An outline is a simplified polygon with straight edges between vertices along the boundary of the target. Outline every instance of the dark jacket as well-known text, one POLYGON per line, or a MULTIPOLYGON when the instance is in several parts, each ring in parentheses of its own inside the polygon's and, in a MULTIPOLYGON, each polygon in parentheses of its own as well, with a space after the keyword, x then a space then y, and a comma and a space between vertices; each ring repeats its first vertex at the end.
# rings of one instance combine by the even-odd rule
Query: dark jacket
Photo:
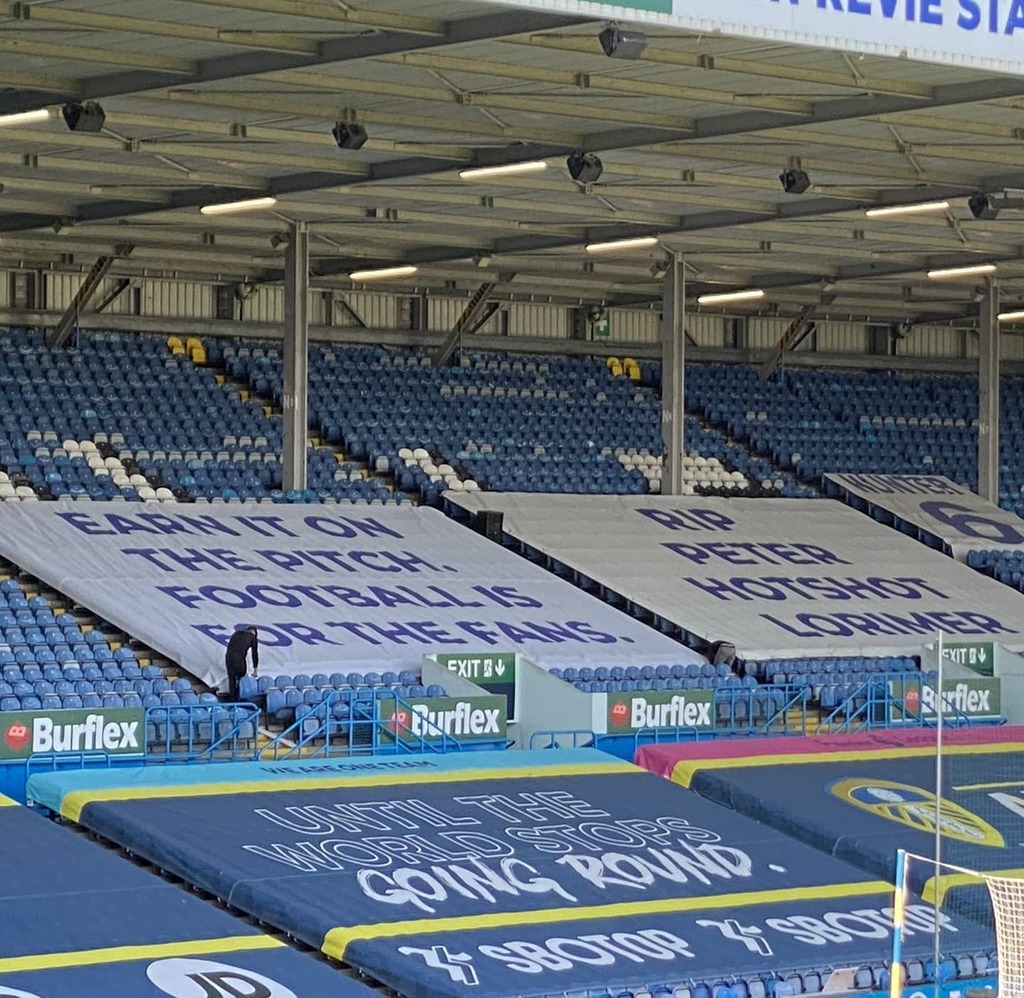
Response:
POLYGON ((247 671, 246 666, 246 656, 251 650, 253 669, 257 670, 259 665, 258 654, 258 636, 250 630, 239 630, 232 634, 227 647, 225 659, 228 671, 243 674, 247 671))

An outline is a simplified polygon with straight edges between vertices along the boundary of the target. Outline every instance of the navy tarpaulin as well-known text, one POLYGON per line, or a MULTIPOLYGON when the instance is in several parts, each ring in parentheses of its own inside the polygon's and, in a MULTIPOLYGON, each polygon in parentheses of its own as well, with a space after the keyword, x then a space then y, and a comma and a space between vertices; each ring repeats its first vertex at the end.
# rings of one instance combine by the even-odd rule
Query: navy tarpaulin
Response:
MULTIPOLYGON (((851 862, 872 875, 886 877, 893 873, 897 848, 924 855, 932 854, 935 831, 935 759, 931 750, 892 750, 881 744, 876 751, 864 750, 854 760, 841 753, 785 757, 773 764, 764 759, 701 760, 686 765, 688 786, 704 796, 821 850, 851 862)), ((996 744, 949 745, 943 761, 942 837, 943 861, 970 869, 1024 876, 1024 745, 996 744)), ((911 887, 923 891, 932 872, 925 864, 911 865, 911 887)))
POLYGON ((233 982, 237 994, 265 993, 265 998, 294 998, 303 990, 370 998, 367 988, 176 885, 171 884, 117 854, 56 825, 5 798, 0 799, 0 996, 103 998, 120 995, 144 998, 183 993, 181 982, 191 978, 209 983, 211 994, 231 993, 211 990, 215 984, 233 982))
MULTIPOLYGON (((117 787, 118 776, 90 777, 89 788, 77 790, 74 778, 59 773, 39 778, 67 815, 265 921, 383 981, 409 998, 438 998, 471 993, 483 997, 546 994, 587 987, 632 987, 655 981, 715 980, 724 975, 881 962, 889 951, 891 888, 859 870, 602 753, 518 752, 446 756, 422 770, 374 771, 311 774, 253 763, 217 784, 196 774, 161 775, 159 785, 117 787)), ((926 956, 931 950, 932 912, 915 898, 908 917, 908 950, 926 956)), ((980 949, 983 936, 965 923, 963 940, 980 949)), ((216 781, 220 767, 186 767, 216 781)))

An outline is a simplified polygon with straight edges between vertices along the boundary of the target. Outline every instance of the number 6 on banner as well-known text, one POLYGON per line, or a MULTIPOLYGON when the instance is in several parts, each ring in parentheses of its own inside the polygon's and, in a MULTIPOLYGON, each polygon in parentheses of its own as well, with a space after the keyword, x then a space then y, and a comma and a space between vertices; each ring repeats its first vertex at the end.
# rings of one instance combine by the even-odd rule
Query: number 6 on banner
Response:
POLYGON ((952 528, 964 536, 982 539, 1010 545, 1024 544, 1024 536, 1010 524, 991 519, 958 504, 942 501, 921 502, 920 510, 936 520, 952 528))

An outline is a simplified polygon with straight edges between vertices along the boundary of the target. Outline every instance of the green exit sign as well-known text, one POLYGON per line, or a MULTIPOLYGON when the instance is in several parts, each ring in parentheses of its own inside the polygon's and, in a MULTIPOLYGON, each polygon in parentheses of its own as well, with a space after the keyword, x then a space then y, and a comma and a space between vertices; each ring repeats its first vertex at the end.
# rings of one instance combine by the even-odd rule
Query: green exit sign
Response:
POLYGON ((435 659, 438 665, 477 685, 488 692, 505 695, 507 700, 507 717, 510 722, 516 721, 517 677, 516 654, 511 652, 489 652, 487 653, 447 653, 435 655, 435 659))
POLYGON ((990 642, 964 642, 944 645, 943 650, 945 655, 949 660, 966 667, 982 675, 989 676, 993 675, 994 667, 994 644, 990 642))

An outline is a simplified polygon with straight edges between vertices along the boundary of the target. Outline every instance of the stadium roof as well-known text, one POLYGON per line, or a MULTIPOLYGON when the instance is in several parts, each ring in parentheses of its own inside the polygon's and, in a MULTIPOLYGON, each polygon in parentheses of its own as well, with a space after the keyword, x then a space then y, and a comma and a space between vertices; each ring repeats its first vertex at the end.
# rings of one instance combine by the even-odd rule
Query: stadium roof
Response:
POLYGON ((135 249, 111 274, 165 273, 199 279, 279 280, 283 253, 270 240, 296 218, 310 222, 317 285, 347 287, 353 268, 415 263, 420 271, 392 288, 471 288, 490 278, 517 295, 560 301, 644 303, 660 301, 659 266, 667 248, 685 251, 691 293, 761 287, 769 293, 748 308, 788 315, 818 301, 836 318, 939 321, 973 314, 977 281, 939 282, 925 277, 931 268, 994 262, 1007 299, 1024 296, 1022 213, 1006 208, 995 219, 975 220, 966 203, 972 193, 1024 190, 1024 78, 656 28, 638 59, 608 59, 597 40, 604 22, 465 0, 50 0, 5 4, 0 29, 0 113, 53 108, 46 122, 0 126, 0 267, 82 264, 127 243, 135 249), (68 101, 99 101, 107 118, 100 132, 71 131, 58 111, 68 101), (459 169, 542 159, 545 170, 480 181, 460 179, 459 169), (577 149, 599 154, 604 173, 588 186, 571 180, 564 159, 577 149), (268 195, 278 198, 270 210, 218 216, 200 214, 200 205, 268 195), (868 218, 867 207, 946 200, 948 209, 887 219, 868 218), (584 251, 587 242, 656 235, 654 247, 597 256, 584 251), (330 131, 338 120, 364 125, 369 137, 361 149, 339 149, 330 131), (778 176, 786 167, 805 170, 812 185, 802 194, 784 193, 778 176))

